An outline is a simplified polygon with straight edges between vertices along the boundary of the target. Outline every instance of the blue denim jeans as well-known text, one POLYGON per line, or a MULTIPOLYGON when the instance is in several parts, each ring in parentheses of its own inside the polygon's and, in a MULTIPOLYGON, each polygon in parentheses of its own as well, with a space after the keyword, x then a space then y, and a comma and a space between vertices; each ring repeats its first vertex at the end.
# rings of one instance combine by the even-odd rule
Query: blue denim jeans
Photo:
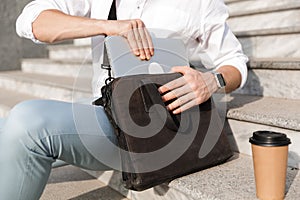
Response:
POLYGON ((23 102, 15 106, 11 111, 8 118, 0 121, 0 200, 32 200, 39 199, 47 182, 53 163, 58 159, 79 167, 92 170, 99 170, 120 169, 120 158, 118 149, 115 144, 116 140, 111 126, 102 107, 97 107, 90 105, 63 102, 48 100, 33 100, 23 102))

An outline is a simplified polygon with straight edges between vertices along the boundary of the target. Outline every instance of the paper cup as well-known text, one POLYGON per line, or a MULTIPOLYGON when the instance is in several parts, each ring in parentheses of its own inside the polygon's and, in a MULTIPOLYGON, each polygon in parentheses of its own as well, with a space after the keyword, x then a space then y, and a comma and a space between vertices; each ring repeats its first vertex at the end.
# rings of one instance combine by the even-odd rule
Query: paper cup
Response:
POLYGON ((286 176, 288 153, 288 145, 291 143, 289 138, 285 134, 267 131, 258 131, 253 133, 253 135, 249 140, 252 145, 252 152, 254 168, 255 179, 256 187, 256 195, 259 199, 264 200, 279 200, 284 199, 285 191, 286 176))

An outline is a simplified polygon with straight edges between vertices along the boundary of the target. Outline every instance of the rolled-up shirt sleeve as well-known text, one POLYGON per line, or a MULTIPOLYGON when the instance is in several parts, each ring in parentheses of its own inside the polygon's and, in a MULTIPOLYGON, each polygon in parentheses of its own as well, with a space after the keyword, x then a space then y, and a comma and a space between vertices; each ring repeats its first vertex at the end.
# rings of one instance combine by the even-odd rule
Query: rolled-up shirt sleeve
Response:
POLYGON ((21 37, 27 38, 37 43, 41 43, 34 36, 33 32, 32 31, 32 24, 42 11, 52 9, 59 10, 64 13, 67 14, 75 16, 79 16, 88 17, 90 16, 91 4, 91 0, 40 0, 36 0, 27 4, 17 19, 16 24, 16 30, 17 34, 21 37))
POLYGON ((201 32, 201 36, 198 38, 201 44, 201 52, 200 56, 202 62, 205 67, 210 68, 214 67, 216 69, 226 65, 230 65, 236 67, 239 71, 241 75, 242 79, 240 86, 240 88, 243 87, 247 79, 247 66, 246 64, 248 60, 247 56, 243 53, 242 48, 240 43, 229 28, 226 22, 228 17, 228 13, 227 8, 222 0, 212 0, 210 1, 203 1, 207 3, 206 4, 203 9, 204 14, 202 20, 201 32))

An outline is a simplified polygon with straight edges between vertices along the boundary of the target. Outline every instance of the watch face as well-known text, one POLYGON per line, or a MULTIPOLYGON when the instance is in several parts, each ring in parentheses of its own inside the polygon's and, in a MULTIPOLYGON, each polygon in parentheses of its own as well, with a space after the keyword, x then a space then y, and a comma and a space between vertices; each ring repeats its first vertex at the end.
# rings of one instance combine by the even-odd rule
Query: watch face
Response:
POLYGON ((224 88, 226 85, 225 79, 224 79, 222 74, 218 72, 214 71, 211 71, 211 72, 214 76, 216 81, 219 88, 224 88))
POLYGON ((222 88, 226 86, 226 83, 221 73, 217 73, 216 76, 219 83, 219 87, 222 88))

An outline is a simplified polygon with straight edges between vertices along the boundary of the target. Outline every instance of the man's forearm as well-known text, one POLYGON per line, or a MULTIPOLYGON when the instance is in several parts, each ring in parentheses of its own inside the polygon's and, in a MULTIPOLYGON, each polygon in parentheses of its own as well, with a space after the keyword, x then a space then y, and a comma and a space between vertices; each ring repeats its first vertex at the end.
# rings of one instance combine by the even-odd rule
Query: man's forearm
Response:
POLYGON ((239 87, 241 83, 242 78, 240 73, 238 69, 236 67, 228 65, 220 67, 217 71, 222 74, 225 80, 226 84, 225 90, 227 94, 233 91, 239 87))
POLYGON ((51 43, 64 40, 71 39, 89 37, 97 35, 105 34, 106 32, 105 28, 105 24, 107 20, 99 20, 82 17, 72 16, 65 14, 60 11, 56 10, 45 10, 39 15, 32 25, 32 30, 35 38, 42 42, 51 43))

